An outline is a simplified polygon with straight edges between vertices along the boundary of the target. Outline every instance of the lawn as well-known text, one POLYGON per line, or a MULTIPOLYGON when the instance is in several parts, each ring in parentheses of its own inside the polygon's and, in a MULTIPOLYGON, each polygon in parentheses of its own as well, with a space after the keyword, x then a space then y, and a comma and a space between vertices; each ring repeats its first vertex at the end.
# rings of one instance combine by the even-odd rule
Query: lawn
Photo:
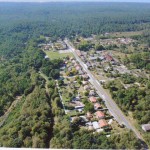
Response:
POLYGON ((45 52, 47 56, 51 59, 56 59, 63 58, 67 56, 73 57, 73 54, 71 53, 61 53, 60 55, 60 53, 56 51, 52 52, 54 51, 47 51, 45 52))

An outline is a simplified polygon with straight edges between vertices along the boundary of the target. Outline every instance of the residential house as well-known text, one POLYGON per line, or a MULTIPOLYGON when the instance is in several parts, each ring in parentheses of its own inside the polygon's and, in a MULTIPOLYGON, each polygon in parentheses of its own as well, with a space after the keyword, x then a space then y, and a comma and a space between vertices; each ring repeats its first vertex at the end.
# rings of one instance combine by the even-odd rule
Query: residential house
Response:
POLYGON ((80 50, 76 50, 76 52, 79 57, 82 56, 81 51, 80 50))
POLYGON ((97 60, 98 57, 89 57, 89 60, 93 61, 97 60))
POLYGON ((91 63, 89 62, 86 63, 87 67, 88 68, 92 67, 91 63))
POLYGON ((90 88, 90 86, 86 85, 84 86, 84 90, 89 90, 90 88))
POLYGON ((96 117, 99 119, 103 119, 105 116, 105 114, 101 111, 97 111, 96 113, 96 117))
POLYGON ((46 54, 45 59, 49 58, 46 54))
POLYGON ((100 56, 99 58, 101 61, 105 59, 104 56, 100 56))
POLYGON ((74 64, 77 62, 73 59, 72 62, 74 64))
POLYGON ((81 58, 85 63, 86 59, 84 56, 81 56, 81 58))
POLYGON ((90 102, 94 103, 98 102, 97 101, 96 97, 93 97, 93 96, 89 98, 90 102))
POLYGON ((97 110, 103 107, 98 103, 95 103, 94 105, 94 109, 97 110))
POLYGON ((87 56, 87 52, 81 51, 80 51, 82 56, 85 56, 83 57, 87 56))
POLYGON ((82 81, 83 85, 87 85, 88 83, 88 81, 82 81))
POLYGON ((106 54, 105 57, 106 61, 110 62, 113 61, 113 57, 108 54, 106 54))
POLYGON ((93 121, 95 122, 92 122, 94 130, 95 129, 99 129, 100 127, 98 122, 97 121, 93 121))
POLYGON ((74 58, 72 57, 70 57, 71 62, 74 58))
POLYGON ((45 45, 44 48, 44 50, 49 50, 50 47, 47 45, 45 45))
POLYGON ((142 129, 146 132, 150 131, 150 124, 143 124, 142 127, 142 129))
POLYGON ((86 80, 90 77, 86 74, 85 74, 81 76, 84 78, 82 79, 86 80))
POLYGON ((80 70, 81 68, 78 64, 76 67, 76 70, 80 70))
POLYGON ((82 112, 84 108, 84 105, 80 105, 82 106, 75 106, 75 110, 79 110, 77 111, 82 112))
POLYGON ((106 66, 104 69, 105 72, 109 72, 107 71, 111 70, 110 66, 106 66))
POLYGON ((84 73, 85 72, 81 69, 79 70, 78 71, 79 75, 83 75, 84 73))
POLYGON ((68 66, 68 71, 71 71, 72 69, 71 65, 69 68, 68 66))
POLYGON ((100 128, 104 128, 109 126, 106 120, 105 119, 101 119, 100 121, 99 119, 99 124, 100 128))
POLYGON ((90 90, 89 95, 90 96, 94 96, 95 94, 94 90, 90 90))

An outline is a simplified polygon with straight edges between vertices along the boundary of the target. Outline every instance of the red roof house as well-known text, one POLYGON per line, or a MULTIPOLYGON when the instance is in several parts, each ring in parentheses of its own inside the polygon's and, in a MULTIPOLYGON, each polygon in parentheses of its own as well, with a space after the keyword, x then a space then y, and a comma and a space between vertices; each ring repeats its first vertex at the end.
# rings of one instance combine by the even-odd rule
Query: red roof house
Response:
POLYGON ((92 103, 96 103, 97 101, 98 100, 94 97, 90 97, 89 99, 92 103))
POLYGON ((108 127, 108 124, 105 119, 101 119, 100 121, 99 119, 99 124, 100 128, 108 127))
POLYGON ((106 56, 105 54, 105 59, 110 62, 111 61, 113 61, 113 57, 107 54, 106 56))
POLYGON ((103 112, 99 111, 96 112, 96 116, 98 119, 102 119, 106 116, 105 115, 103 112))

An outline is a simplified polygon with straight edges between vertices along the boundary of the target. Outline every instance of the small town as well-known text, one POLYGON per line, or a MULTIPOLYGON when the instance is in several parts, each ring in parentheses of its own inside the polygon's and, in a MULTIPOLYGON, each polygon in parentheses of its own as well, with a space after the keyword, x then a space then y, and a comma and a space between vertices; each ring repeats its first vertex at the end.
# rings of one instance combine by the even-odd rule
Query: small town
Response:
MULTIPOLYGON (((107 103, 107 95, 111 98, 110 93, 106 87, 107 87, 108 82, 112 82, 117 79, 119 79, 123 88, 127 89, 133 85, 142 88, 142 84, 138 82, 128 83, 123 82, 124 78, 127 76, 134 79, 142 77, 142 76, 147 77, 147 73, 137 69, 130 69, 124 64, 120 61, 120 57, 116 55, 115 51, 107 51, 103 48, 107 46, 120 47, 126 47, 137 44, 137 41, 130 38, 99 39, 99 41, 102 45, 101 50, 95 50, 93 47, 86 51, 79 50, 78 47, 82 41, 94 44, 98 42, 98 41, 94 36, 90 38, 76 38, 71 44, 67 39, 63 40, 59 40, 53 43, 50 41, 49 43, 49 37, 46 37, 48 43, 39 45, 46 54, 45 59, 55 59, 55 54, 57 54, 57 58, 63 58, 63 63, 60 69, 60 79, 57 80, 57 88, 58 88, 61 101, 66 115, 70 117, 70 123, 77 124, 81 128, 93 131, 93 133, 97 132, 101 132, 106 133, 107 137, 119 132, 125 132, 125 128, 133 130, 140 139, 141 137, 140 133, 131 126, 123 115, 121 119, 115 113, 114 108, 107 103), (97 89, 99 85, 107 92, 103 94, 103 90, 99 91, 97 89), (60 80, 60 85, 58 82, 60 80), (93 84, 98 84, 94 86, 93 84), (94 80, 95 83, 91 80, 94 80)), ((146 132, 150 130, 150 124, 144 124, 140 127, 146 132)), ((104 36, 108 36, 110 34, 105 32, 104 36)), ((119 109, 117 113, 121 113, 119 109)))
POLYGON ((132 150, 146 150, 150 149, 150 0, 0 0, 0 150, 28 148, 33 149, 97 149, 132 150))

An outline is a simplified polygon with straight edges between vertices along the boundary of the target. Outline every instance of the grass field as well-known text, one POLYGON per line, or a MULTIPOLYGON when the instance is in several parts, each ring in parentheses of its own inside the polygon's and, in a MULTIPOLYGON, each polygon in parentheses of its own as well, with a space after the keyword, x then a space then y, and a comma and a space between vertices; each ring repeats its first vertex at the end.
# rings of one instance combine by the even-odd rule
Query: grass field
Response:
POLYGON ((73 57, 73 54, 71 53, 62 53, 60 54, 59 52, 47 51, 45 52, 47 56, 51 59, 56 59, 63 58, 67 56, 73 57))
POLYGON ((110 33, 109 36, 112 37, 118 38, 121 37, 129 37, 137 35, 141 35, 143 31, 137 31, 135 32, 118 32, 110 33))

